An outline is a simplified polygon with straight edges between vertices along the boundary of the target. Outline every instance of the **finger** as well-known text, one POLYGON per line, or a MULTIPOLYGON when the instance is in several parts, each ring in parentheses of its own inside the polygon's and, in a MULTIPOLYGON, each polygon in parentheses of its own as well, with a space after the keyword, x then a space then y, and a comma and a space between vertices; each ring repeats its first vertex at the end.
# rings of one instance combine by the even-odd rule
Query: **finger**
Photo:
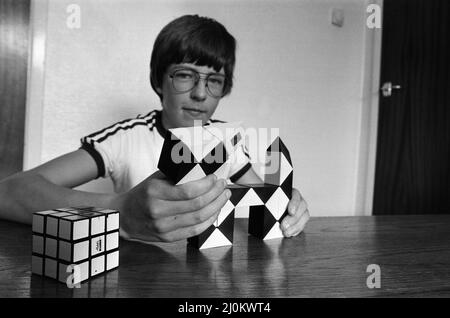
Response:
POLYGON ((296 212, 302 200, 303 201, 304 201, 300 193, 297 189, 293 188, 292 191, 292 197, 288 205, 288 211, 289 215, 294 215, 296 212))
POLYGON ((160 240, 167 242, 171 242, 189 238, 198 235, 202 233, 207 229, 214 223, 217 218, 220 211, 218 211, 205 221, 201 223, 194 225, 182 228, 166 233, 165 233, 160 236, 160 240))
POLYGON ((292 231, 291 229, 296 227, 301 218, 306 211, 306 209, 302 211, 298 210, 295 215, 286 215, 284 219, 282 220, 281 224, 281 228, 285 236, 292 231))
POLYGON ((206 206, 197 211, 193 212, 166 217, 155 221, 155 230, 160 233, 170 232, 180 228, 191 226, 204 222, 221 210, 231 195, 231 191, 227 189, 206 206))
POLYGON ((156 208, 153 209, 155 219, 162 218, 170 216, 175 216, 181 214, 198 211, 204 208, 223 194, 226 186, 226 181, 222 179, 219 180, 218 179, 211 190, 205 193, 190 200, 179 201, 159 200, 157 205, 152 205, 156 208))
POLYGON ((131 236, 124 238, 125 240, 132 241, 140 242, 145 243, 147 243, 159 241, 161 240, 155 235, 147 233, 138 233, 131 236))
POLYGON ((214 174, 203 177, 202 179, 189 182, 179 185, 174 185, 167 179, 163 180, 163 179, 158 180, 159 182, 148 186, 152 186, 153 188, 151 193, 156 197, 160 199, 172 201, 181 200, 187 200, 195 198, 210 191, 213 186, 215 185, 217 178, 214 174))
POLYGON ((301 233, 304 229, 306 225, 310 218, 309 210, 307 209, 302 215, 299 221, 293 226, 292 226, 285 231, 285 236, 288 237, 296 236, 301 233))
MULTIPOLYGON (((297 205, 297 209, 292 212, 292 214, 286 215, 282 222, 282 230, 286 230, 292 225, 297 223, 308 208, 307 205, 306 201, 302 199, 298 206, 297 205)), ((288 209, 289 211, 289 207, 288 205, 288 209)))

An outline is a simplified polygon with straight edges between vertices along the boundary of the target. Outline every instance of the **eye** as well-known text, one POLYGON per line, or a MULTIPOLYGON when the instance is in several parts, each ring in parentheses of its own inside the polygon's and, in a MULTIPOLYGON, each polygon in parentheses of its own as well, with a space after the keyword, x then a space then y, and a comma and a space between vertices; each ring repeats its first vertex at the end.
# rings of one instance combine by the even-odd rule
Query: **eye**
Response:
POLYGON ((179 80, 190 80, 194 79, 194 73, 188 70, 179 70, 174 73, 174 77, 179 80))
POLYGON ((211 76, 210 78, 209 76, 209 81, 211 84, 218 85, 223 85, 224 83, 224 78, 220 76, 211 76))

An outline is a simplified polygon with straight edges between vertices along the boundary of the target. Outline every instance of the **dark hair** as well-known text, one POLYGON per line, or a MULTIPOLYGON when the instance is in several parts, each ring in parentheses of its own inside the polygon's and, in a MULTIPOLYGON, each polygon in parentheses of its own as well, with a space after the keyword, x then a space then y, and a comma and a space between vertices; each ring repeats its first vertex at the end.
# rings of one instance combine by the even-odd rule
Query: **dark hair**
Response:
POLYGON ((203 66, 211 67, 218 73, 223 66, 226 78, 224 92, 224 96, 230 93, 233 82, 233 74, 235 62, 236 39, 227 31, 223 25, 213 19, 196 15, 184 15, 174 20, 164 27, 156 38, 153 48, 150 64, 150 81, 152 87, 162 101, 162 97, 156 90, 157 87, 162 87, 162 79, 170 64, 191 63, 203 66))

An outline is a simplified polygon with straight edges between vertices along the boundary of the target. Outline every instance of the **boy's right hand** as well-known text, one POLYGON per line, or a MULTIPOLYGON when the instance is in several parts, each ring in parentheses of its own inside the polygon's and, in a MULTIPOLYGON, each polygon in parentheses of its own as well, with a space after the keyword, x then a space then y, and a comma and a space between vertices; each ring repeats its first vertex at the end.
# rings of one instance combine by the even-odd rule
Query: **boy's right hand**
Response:
POLYGON ((225 204, 231 194, 230 190, 226 189, 226 181, 222 179, 217 180, 216 175, 210 175, 198 180, 175 186, 162 172, 158 171, 128 192, 116 195, 113 206, 120 211, 120 227, 128 234, 130 239, 136 239, 146 241, 155 241, 172 242, 200 234, 210 226, 216 220, 221 209, 225 204))

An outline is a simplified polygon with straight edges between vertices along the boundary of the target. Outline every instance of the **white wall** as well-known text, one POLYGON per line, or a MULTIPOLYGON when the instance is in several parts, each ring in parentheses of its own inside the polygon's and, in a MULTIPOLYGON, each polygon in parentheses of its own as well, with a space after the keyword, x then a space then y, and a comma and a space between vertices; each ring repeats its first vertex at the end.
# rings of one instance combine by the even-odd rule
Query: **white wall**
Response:
MULTIPOLYGON (((364 207, 367 177, 368 144, 371 140, 367 113, 370 106, 370 81, 376 71, 372 70, 373 33, 365 27, 367 1, 356 0, 240 1, 181 1, 129 0, 125 1, 61 0, 37 0, 34 4, 34 14, 47 13, 45 24, 41 17, 35 17, 35 32, 42 28, 46 30, 45 60, 41 64, 42 80, 32 86, 42 94, 35 93, 29 103, 35 117, 28 119, 28 126, 25 168, 31 167, 77 148, 81 137, 119 120, 148 112, 159 103, 148 82, 148 63, 154 39, 162 27, 174 18, 184 14, 195 13, 212 17, 223 23, 238 41, 235 87, 231 95, 222 101, 215 117, 229 121, 243 120, 247 127, 279 127, 281 135, 290 150, 295 170, 294 183, 308 201, 312 216, 368 214, 364 207), (81 9, 81 29, 69 29, 66 25, 67 5, 77 3, 81 9), (332 7, 342 8, 345 14, 345 21, 342 29, 330 24, 330 11, 332 7)), ((108 182, 100 181, 83 188, 104 191, 112 190, 108 182)))

